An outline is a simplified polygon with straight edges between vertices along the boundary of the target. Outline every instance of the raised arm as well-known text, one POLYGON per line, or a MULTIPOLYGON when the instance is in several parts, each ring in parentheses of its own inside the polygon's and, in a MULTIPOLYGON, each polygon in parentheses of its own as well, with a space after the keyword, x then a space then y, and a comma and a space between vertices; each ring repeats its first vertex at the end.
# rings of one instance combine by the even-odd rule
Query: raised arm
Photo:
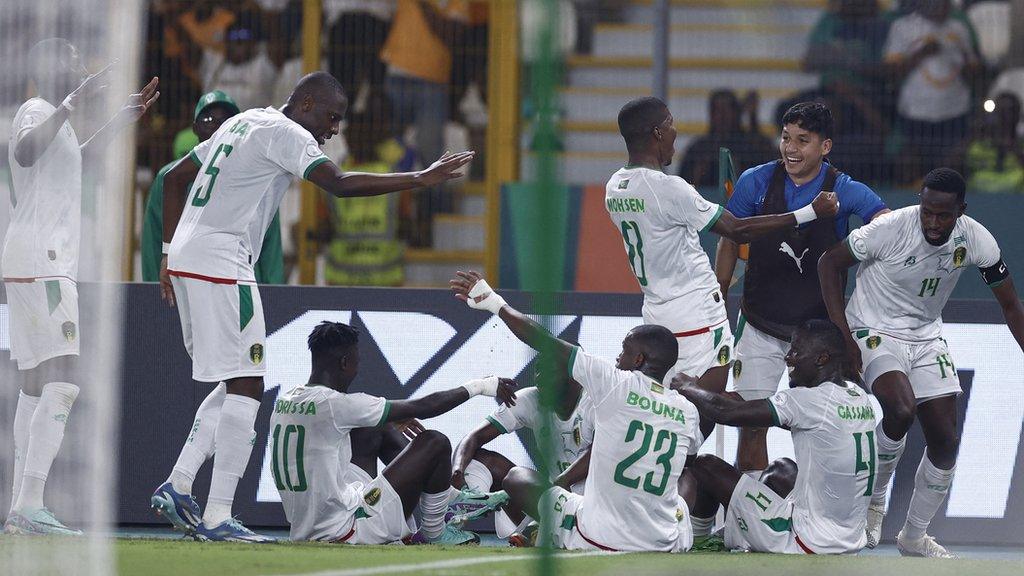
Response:
POLYGON ((1021 302, 1015 289, 1012 278, 1007 276, 1002 282, 997 285, 992 286, 992 291, 1000 305, 1009 330, 1014 337, 1022 351, 1024 351, 1024 307, 1021 302))
POLYGON ((123 107, 104 125, 80 146, 84 155, 95 157, 100 152, 125 128, 138 120, 152 105, 159 98, 160 93, 157 89, 159 82, 158 77, 153 77, 139 92, 131 95, 123 107))
POLYGON ((423 397, 409 400, 396 400, 390 401, 390 408, 384 421, 392 422, 414 418, 422 419, 431 418, 448 412, 475 396, 482 395, 503 398, 514 397, 515 382, 510 379, 491 377, 473 380, 453 389, 433 393, 423 397))
POLYGON ((756 238, 776 230, 799 225, 813 220, 819 217, 829 217, 838 214, 839 203, 834 192, 820 192, 810 205, 789 213, 755 216, 744 218, 736 218, 729 210, 724 210, 713 226, 712 231, 739 244, 744 244, 756 238))
POLYGON ((423 187, 434 186, 462 176, 459 170, 473 159, 475 152, 469 151, 458 153, 447 153, 425 170, 416 172, 381 174, 353 172, 343 172, 332 162, 322 162, 309 173, 307 179, 320 188, 337 197, 355 197, 374 196, 423 187))
POLYGON ((735 426, 762 428, 774 426, 775 422, 770 404, 767 400, 746 401, 732 397, 728 394, 719 394, 706 391, 694 386, 682 388, 679 392, 696 406, 700 414, 702 420, 709 420, 716 423, 735 426))
POLYGON ((860 374, 862 367, 862 362, 860 350, 850 331, 845 312, 845 286, 843 282, 843 272, 858 262, 849 248, 848 239, 834 246, 822 255, 818 263, 818 273, 822 296, 831 321, 839 328, 846 340, 846 346, 851 374, 847 375, 851 377, 860 374))
POLYGON ((479 449, 499 436, 500 432, 492 423, 485 421, 464 438, 456 447, 453 454, 452 477, 452 485, 460 489, 465 486, 463 475, 470 462, 475 456, 479 449))

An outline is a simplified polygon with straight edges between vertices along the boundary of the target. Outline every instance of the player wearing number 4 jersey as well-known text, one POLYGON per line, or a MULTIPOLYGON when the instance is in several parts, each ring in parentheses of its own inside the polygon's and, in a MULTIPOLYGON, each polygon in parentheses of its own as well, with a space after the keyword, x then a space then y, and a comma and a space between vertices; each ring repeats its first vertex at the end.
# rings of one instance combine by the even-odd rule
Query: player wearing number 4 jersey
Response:
MULTIPOLYGON (((495 313, 520 340, 536 350, 554 355, 557 364, 564 366, 589 397, 593 407, 595 433, 583 497, 551 484, 536 472, 526 468, 512 468, 503 484, 513 505, 550 527, 551 534, 542 533, 541 538, 550 538, 554 546, 570 549, 679 552, 689 549, 692 543, 688 513, 678 498, 678 481, 686 460, 696 453, 703 440, 695 407, 676 392, 661 385, 666 373, 678 358, 678 343, 670 331, 662 326, 644 325, 632 329, 622 342, 622 350, 615 365, 556 338, 538 324, 506 304, 477 273, 460 273, 450 282, 454 293, 471 307, 495 313)), ((555 396, 564 394, 565 379, 552 379, 555 396)))
POLYGON ((300 176, 337 197, 369 196, 434 185, 459 176, 458 170, 472 159, 473 152, 446 155, 422 172, 399 174, 342 173, 319 148, 338 132, 348 104, 340 83, 327 73, 316 72, 302 78, 282 108, 251 109, 235 116, 165 174, 163 238, 166 256, 161 266, 161 292, 168 303, 178 305, 185 346, 193 361, 193 378, 201 382, 220 383, 201 405, 181 453, 167 482, 158 488, 150 500, 154 508, 178 529, 202 539, 265 542, 271 540, 254 534, 231 517, 231 506, 238 481, 248 464, 254 439, 253 425, 263 392, 266 334, 259 291, 254 283, 254 263, 258 260, 265 233, 292 179, 300 176), (201 465, 215 453, 208 505, 202 516, 191 494, 192 483, 201 465))
POLYGON ((613 175, 606 185, 606 207, 613 223, 622 235, 629 262, 644 294, 643 315, 645 323, 665 326, 679 338, 679 359, 667 377, 679 372, 703 379, 700 386, 716 391, 725 390, 733 342, 726 314, 725 299, 707 256, 700 244, 699 233, 709 230, 739 243, 779 230, 809 222, 817 218, 834 216, 839 208, 833 192, 821 192, 811 204, 793 212, 737 219, 721 206, 706 200, 684 179, 661 172, 673 159, 676 134, 672 116, 665 104, 657 98, 645 97, 627 103, 619 112, 618 124, 629 154, 629 163, 613 175))
POLYGON ((734 394, 714 394, 692 386, 682 389, 681 394, 696 405, 702 417, 726 425, 788 428, 792 434, 796 466, 786 458, 771 464, 758 481, 711 454, 698 457, 685 474, 693 476, 698 490, 691 506, 696 537, 707 535, 719 504, 726 507, 725 543, 728 548, 777 553, 840 554, 857 552, 865 545, 865 517, 877 463, 874 437, 875 416, 867 394, 857 386, 843 380, 846 360, 843 333, 828 320, 809 320, 795 330, 786 358, 791 388, 777 392, 766 400, 743 401, 734 394))
POLYGON ((413 400, 392 401, 362 393, 348 393, 359 367, 358 331, 343 323, 321 322, 307 339, 312 356, 312 372, 308 383, 290 391, 277 400, 270 421, 273 474, 291 530, 291 539, 357 544, 386 544, 409 536, 409 519, 418 504, 422 526, 418 541, 446 544, 461 544, 480 541, 476 535, 443 521, 448 508, 451 471, 451 448, 448 439, 437 431, 421 431, 379 475, 367 483, 351 480, 365 475, 352 474, 350 433, 354 429, 416 418, 431 418, 449 411, 476 395, 500 396, 503 401, 515 400, 511 381, 490 377, 413 400))
POLYGON ((964 214, 966 185, 961 175, 949 168, 939 168, 925 176, 919 205, 894 211, 851 233, 844 243, 823 255, 818 268, 824 299, 833 321, 843 330, 855 370, 863 370, 864 381, 883 407, 883 419, 876 432, 879 459, 878 476, 868 515, 867 538, 869 548, 878 544, 889 482, 905 446, 905 437, 915 417, 919 420, 928 446, 916 473, 914 490, 904 527, 897 536, 897 547, 906 556, 953 557, 925 531, 945 498, 953 479, 958 445, 956 397, 961 391, 955 365, 942 334, 941 312, 965 267, 976 266, 997 298, 1011 333, 1024 350, 1024 311, 994 238, 981 224, 964 214), (855 291, 845 311, 841 271, 859 262, 855 291))

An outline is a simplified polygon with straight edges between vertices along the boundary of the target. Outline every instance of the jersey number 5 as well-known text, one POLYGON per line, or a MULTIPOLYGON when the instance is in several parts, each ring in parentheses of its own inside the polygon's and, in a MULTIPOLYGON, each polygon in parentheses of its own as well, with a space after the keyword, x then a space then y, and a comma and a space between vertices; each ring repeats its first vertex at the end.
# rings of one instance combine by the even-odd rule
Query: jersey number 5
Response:
POLYGON ((630 265, 641 286, 647 286, 646 270, 645 266, 643 248, 643 242, 638 225, 635 221, 622 221, 621 228, 623 238, 627 248, 630 265), (630 239, 631 233, 634 237, 635 241, 630 239))
POLYGON ((655 431, 653 427, 638 420, 634 420, 629 423, 624 443, 632 443, 636 438, 638 433, 642 431, 641 446, 616 466, 614 478, 615 482, 629 488, 636 489, 640 488, 640 477, 628 477, 626 471, 651 451, 652 438, 654 438, 654 445, 653 449, 654 453, 662 452, 657 458, 655 464, 662 466, 662 475, 659 481, 655 483, 655 471, 649 472, 644 476, 643 485, 643 490, 656 496, 662 496, 665 490, 671 474, 671 462, 677 446, 677 435, 667 430, 659 429, 655 438, 655 431))
POLYGON ((280 490, 286 490, 296 492, 304 492, 308 488, 304 467, 304 448, 305 426, 289 424, 283 427, 279 423, 273 430, 272 463, 272 471, 276 486, 280 490), (291 471, 293 463, 295 474, 293 478, 291 471))
POLYGON ((215 151, 204 173, 210 177, 205 186, 200 185, 197 189, 192 201, 193 206, 201 207, 205 206, 208 202, 218 175, 220 170, 217 166, 218 161, 222 158, 221 153, 223 153, 223 157, 229 156, 233 148, 231 145, 221 143, 215 151))

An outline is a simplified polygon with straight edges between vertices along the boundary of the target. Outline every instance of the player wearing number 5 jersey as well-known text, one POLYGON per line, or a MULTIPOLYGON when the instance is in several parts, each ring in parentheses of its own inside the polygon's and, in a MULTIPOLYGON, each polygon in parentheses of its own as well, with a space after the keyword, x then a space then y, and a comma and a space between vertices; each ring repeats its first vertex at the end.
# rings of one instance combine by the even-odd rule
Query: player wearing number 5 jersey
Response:
MULTIPOLYGON (((679 552, 689 549, 692 539, 687 511, 678 498, 678 480, 688 457, 696 454, 703 440, 695 407, 676 392, 661 385, 666 373, 679 356, 676 338, 663 326, 643 325, 632 329, 624 339, 616 364, 591 355, 547 332, 542 326, 507 305, 477 273, 461 273, 450 283, 457 296, 474 308, 487 310, 499 316, 518 339, 536 350, 550 352, 581 386, 592 402, 595 431, 585 489, 582 496, 554 485, 535 471, 519 467, 511 469, 502 484, 514 505, 553 531, 540 537, 566 549, 679 552)), ((556 397, 565 393, 565 379, 552 379, 556 397)))
POLYGON ((263 376, 266 371, 264 318, 253 267, 259 256, 265 233, 293 177, 305 178, 335 196, 370 196, 437 184, 459 176, 458 170, 472 159, 473 152, 446 155, 422 172, 399 174, 342 173, 319 148, 338 132, 348 104, 340 83, 327 73, 316 72, 301 79, 282 108, 251 109, 235 116, 165 174, 163 238, 166 256, 161 267, 161 292, 169 304, 178 306, 185 346, 193 361, 193 378, 199 382, 220 383, 201 405, 181 453, 167 482, 156 490, 151 499, 153 506, 178 529, 208 540, 270 541, 249 531, 230 515, 236 484, 246 468, 252 449, 253 425, 263 392, 263 376), (215 453, 208 505, 200 523, 200 510, 191 496, 192 481, 203 462, 215 453))
POLYGON ((854 368, 863 370, 864 381, 883 407, 883 419, 876 432, 879 454, 878 478, 868 515, 867 538, 869 548, 878 544, 889 482, 904 449, 905 437, 915 417, 919 420, 928 446, 915 476, 915 485, 905 525, 897 537, 897 546, 905 556, 953 557, 925 531, 945 498, 953 479, 958 446, 956 397, 961 391, 955 365, 943 338, 941 314, 964 268, 976 266, 998 300, 1011 333, 1024 350, 1024 311, 994 238, 980 223, 965 215, 966 184, 960 174, 946 167, 931 171, 923 181, 920 205, 896 210, 851 233, 844 243, 825 253, 818 267, 823 296, 831 318, 844 332, 854 368), (841 271, 860 261, 854 294, 845 310, 841 271))
POLYGON ((843 378, 846 360, 843 333, 828 320, 808 320, 795 330, 786 360, 791 387, 765 399, 744 401, 734 394, 715 394, 693 387, 683 388, 681 394, 696 405, 702 417, 733 426, 781 427, 791 430, 796 466, 786 458, 772 463, 757 480, 711 454, 699 456, 686 473, 693 475, 697 488, 692 508, 696 537, 707 535, 719 505, 726 506, 725 544, 728 548, 773 553, 841 554, 858 552, 865 544, 865 517, 876 471, 875 416, 866 392, 843 378))
POLYGON ((606 185, 606 208, 615 227, 622 235, 629 262, 644 295, 643 316, 645 323, 666 326, 679 340, 679 359, 667 376, 680 372, 699 378, 707 374, 700 386, 723 392, 727 380, 733 340, 726 316, 725 300, 707 255, 700 245, 699 233, 709 230, 740 243, 771 232, 837 214, 838 204, 833 193, 823 191, 810 205, 793 212, 737 219, 721 206, 706 200, 684 179, 661 172, 673 159, 676 134, 672 116, 665 104, 657 98, 645 97, 627 103, 619 112, 618 123, 629 154, 629 163, 613 175, 606 185))

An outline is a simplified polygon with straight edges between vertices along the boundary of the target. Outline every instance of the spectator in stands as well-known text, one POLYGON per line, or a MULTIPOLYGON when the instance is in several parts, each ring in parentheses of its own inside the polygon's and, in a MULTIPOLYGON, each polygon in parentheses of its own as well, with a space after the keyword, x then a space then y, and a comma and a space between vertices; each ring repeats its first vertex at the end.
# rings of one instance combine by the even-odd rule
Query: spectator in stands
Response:
POLYGON ((204 91, 223 90, 233 94, 241 109, 270 106, 274 79, 276 72, 266 53, 265 46, 260 42, 258 25, 259 17, 254 12, 241 15, 237 22, 228 28, 225 38, 225 49, 223 54, 210 50, 204 51, 201 69, 204 91))
POLYGON ((395 0, 324 0, 325 26, 329 49, 327 56, 329 61, 329 70, 342 84, 351 97, 355 98, 364 82, 379 90, 384 81, 385 69, 380 59, 380 54, 388 34, 391 20, 395 10, 395 0))
POLYGON ((1021 100, 1013 93, 1003 92, 994 99, 994 109, 986 114, 981 123, 981 133, 968 144, 965 158, 969 188, 971 192, 993 193, 1024 193, 1024 145, 1017 131, 1017 126, 1021 119, 1021 100))
MULTIPOLYGON (((382 53, 382 59, 387 66, 385 89, 393 107, 394 123, 398 134, 403 134, 408 126, 415 126, 416 134, 415 147, 423 165, 429 164, 443 153, 445 123, 450 118, 449 101, 449 84, 451 80, 452 59, 450 47, 456 43, 463 32, 467 6, 465 0, 398 0, 397 8, 382 53)), ((412 229, 406 232, 410 243, 417 246, 430 245, 433 214, 451 210, 451 195, 441 186, 429 192, 416 194, 416 213, 412 229)))
POLYGON ((772 142, 759 132, 757 114, 758 96, 755 91, 749 92, 742 106, 733 90, 715 90, 709 95, 708 106, 709 112, 708 133, 698 137, 691 143, 683 155, 679 168, 679 175, 696 187, 712 187, 718 185, 719 171, 719 148, 724 147, 730 150, 738 173, 748 168, 772 159, 777 153, 772 142), (743 127, 744 112, 748 115, 749 126, 743 127))
POLYGON ((897 109, 899 127, 905 141, 899 157, 903 166, 897 177, 906 182, 913 181, 934 167, 941 166, 962 167, 962 160, 949 155, 950 148, 954 148, 965 138, 971 102, 970 84, 981 69, 969 29, 961 19, 951 18, 950 0, 918 0, 915 11, 894 21, 891 27, 884 52, 885 60, 899 84, 897 109))
POLYGON ((881 71, 882 51, 888 29, 886 21, 879 16, 878 0, 832 0, 812 31, 803 63, 805 70, 820 74, 822 88, 830 89, 837 85, 844 85, 844 90, 850 90, 867 95, 879 88, 878 84, 884 78, 881 71))

